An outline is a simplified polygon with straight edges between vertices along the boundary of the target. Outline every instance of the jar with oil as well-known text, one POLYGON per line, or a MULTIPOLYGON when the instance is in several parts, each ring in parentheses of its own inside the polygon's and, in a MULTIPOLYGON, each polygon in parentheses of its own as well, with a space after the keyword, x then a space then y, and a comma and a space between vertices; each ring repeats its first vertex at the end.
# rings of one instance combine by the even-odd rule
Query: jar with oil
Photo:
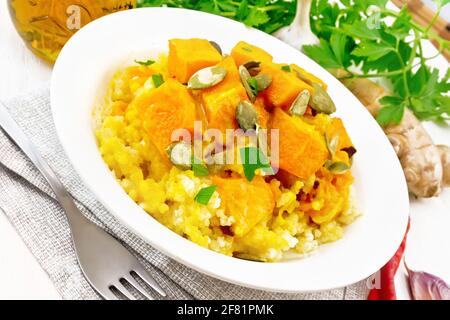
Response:
POLYGON ((35 54, 51 63, 55 61, 61 49, 71 36, 82 27, 91 21, 107 14, 136 7, 136 0, 25 0, 8 0, 10 13, 15 26, 17 30, 28 46, 35 54))

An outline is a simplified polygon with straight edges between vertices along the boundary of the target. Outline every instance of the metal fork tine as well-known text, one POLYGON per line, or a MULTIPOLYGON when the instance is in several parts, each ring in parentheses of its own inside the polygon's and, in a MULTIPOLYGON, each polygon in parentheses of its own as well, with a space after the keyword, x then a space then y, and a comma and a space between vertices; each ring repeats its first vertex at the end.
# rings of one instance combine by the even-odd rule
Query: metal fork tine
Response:
POLYGON ((119 300, 119 298, 108 288, 104 290, 99 290, 97 287, 96 289, 101 295, 104 299, 109 300, 119 300))
POLYGON ((134 272, 140 277, 152 288, 160 294, 161 296, 166 297, 166 293, 164 291, 159 285, 148 273, 141 265, 135 265, 134 270, 131 270, 134 272))
POLYGON ((114 287, 122 294, 130 300, 136 300, 136 299, 128 290, 125 286, 123 286, 118 280, 118 282, 113 284, 114 287))
POLYGON ((123 278, 138 291, 148 299, 150 300, 154 300, 154 298, 147 292, 146 291, 131 275, 128 275, 123 278))

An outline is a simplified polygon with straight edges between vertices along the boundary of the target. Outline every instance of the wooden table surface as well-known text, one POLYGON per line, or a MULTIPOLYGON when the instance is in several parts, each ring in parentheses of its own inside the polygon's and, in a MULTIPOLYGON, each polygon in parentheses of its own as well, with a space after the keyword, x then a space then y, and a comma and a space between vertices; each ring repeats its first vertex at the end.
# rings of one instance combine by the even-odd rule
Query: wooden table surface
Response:
MULTIPOLYGON (((441 277, 450 283, 450 255, 447 250, 450 246, 450 190, 446 189, 439 198, 416 201, 411 202, 411 228, 406 253, 408 263, 412 268, 425 270, 441 277)), ((4 215, 0 212, 0 275, 2 282, 0 289, 0 299, 60 299, 59 295, 45 273, 38 264, 4 215)), ((0 99, 4 101, 14 96, 44 85, 49 82, 51 75, 51 67, 31 54, 16 33, 9 18, 6 6, 6 1, 0 1, 0 69, 3 75, 0 79, 0 99)), ((426 126, 436 143, 443 143, 450 144, 450 129, 441 128, 427 122, 426 126)), ((404 270, 400 270, 396 280, 399 298, 408 300, 409 296, 405 280, 404 270)), ((444 73, 448 67, 448 63, 441 57, 434 60, 433 64, 444 73)), ((432 56, 435 49, 430 44, 426 44, 426 53, 432 56)))

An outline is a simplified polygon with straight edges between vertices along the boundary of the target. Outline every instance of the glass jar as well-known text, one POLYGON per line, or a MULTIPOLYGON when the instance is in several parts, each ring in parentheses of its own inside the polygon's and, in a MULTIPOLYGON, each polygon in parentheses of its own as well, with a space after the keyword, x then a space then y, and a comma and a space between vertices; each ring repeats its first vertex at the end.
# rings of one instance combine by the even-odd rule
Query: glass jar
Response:
POLYGON ((61 49, 71 36, 83 26, 95 19, 107 14, 136 7, 136 0, 25 0, 8 0, 10 13, 15 26, 18 32, 32 51, 40 57, 52 63, 55 61, 61 49))

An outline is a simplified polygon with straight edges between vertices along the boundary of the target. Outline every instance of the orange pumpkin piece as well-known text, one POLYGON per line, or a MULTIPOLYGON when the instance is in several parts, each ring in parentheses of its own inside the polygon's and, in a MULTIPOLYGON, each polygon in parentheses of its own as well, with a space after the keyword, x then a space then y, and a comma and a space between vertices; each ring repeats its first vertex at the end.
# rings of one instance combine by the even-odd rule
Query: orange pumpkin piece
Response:
POLYGON ((313 88, 309 85, 298 78, 294 73, 287 71, 281 69, 282 65, 271 63, 263 63, 261 67, 261 73, 270 75, 272 78, 272 84, 263 92, 266 99, 266 104, 271 107, 277 107, 285 109, 283 110, 288 110, 299 93, 306 89, 311 93, 313 93, 313 88))
POLYGON ((241 65, 247 62, 252 61, 267 62, 271 62, 273 58, 269 53, 260 48, 243 41, 241 41, 231 50, 231 55, 235 60, 237 65, 241 65))
POLYGON ((303 76, 308 79, 313 83, 316 83, 322 85, 322 86, 326 91, 327 87, 327 84, 313 74, 309 72, 295 64, 291 64, 290 67, 293 72, 297 72, 301 74, 303 76))
POLYGON ((266 110, 265 105, 264 99, 262 96, 258 96, 255 101, 254 104, 255 109, 258 114, 258 125, 263 128, 267 128, 267 125, 270 117, 270 113, 266 110))
POLYGON ((339 139, 338 143, 337 150, 340 150, 344 148, 353 147, 353 144, 346 130, 342 120, 339 118, 333 118, 330 123, 327 127, 326 132, 328 139, 331 139, 337 135, 339 135, 339 139))
POLYGON ((332 139, 337 136, 339 137, 338 140, 337 149, 334 158, 335 161, 339 161, 344 163, 350 166, 350 158, 348 153, 341 150, 345 148, 353 147, 353 144, 346 130, 342 120, 339 118, 332 118, 326 129, 326 132, 328 139, 332 139))
POLYGON ((329 155, 324 138, 313 126, 306 123, 299 118, 290 116, 281 109, 275 107, 268 125, 272 129, 279 129, 279 159, 278 167, 304 180, 308 178, 323 166, 329 155))
POLYGON ((166 149, 172 141, 171 138, 174 131, 178 129, 188 129, 192 134, 194 127, 194 122, 196 119, 196 106, 194 100, 189 93, 188 89, 173 79, 168 79, 159 87, 149 91, 139 99, 134 100, 143 117, 143 126, 152 141, 164 157, 167 158, 166 149))
POLYGON ((243 100, 248 100, 247 94, 241 82, 237 67, 233 58, 229 56, 219 63, 218 65, 223 66, 227 71, 226 77, 217 85, 202 91, 202 101, 208 123, 208 127, 218 129, 223 132, 227 129, 237 128, 237 123, 235 117, 236 109, 239 102, 243 100))
POLYGON ((138 65, 140 66, 132 66, 127 68, 126 71, 127 75, 130 79, 137 78, 148 78, 152 75, 156 73, 157 71, 153 66, 153 65, 148 66, 144 66, 138 65))
POLYGON ((202 39, 192 38, 194 39, 173 39, 169 40, 169 45, 168 68, 170 76, 174 77, 182 83, 186 83, 194 73, 203 68, 215 65, 222 60, 221 54, 211 45, 209 41, 202 39))
POLYGON ((243 178, 222 178, 214 176, 212 180, 214 185, 218 186, 217 190, 221 198, 221 203, 226 215, 233 217, 235 221, 231 227, 234 234, 239 237, 243 236, 249 232, 254 226, 263 220, 268 218, 272 214, 275 204, 274 196, 271 189, 270 185, 266 183, 261 176, 257 176, 250 182, 243 178))

